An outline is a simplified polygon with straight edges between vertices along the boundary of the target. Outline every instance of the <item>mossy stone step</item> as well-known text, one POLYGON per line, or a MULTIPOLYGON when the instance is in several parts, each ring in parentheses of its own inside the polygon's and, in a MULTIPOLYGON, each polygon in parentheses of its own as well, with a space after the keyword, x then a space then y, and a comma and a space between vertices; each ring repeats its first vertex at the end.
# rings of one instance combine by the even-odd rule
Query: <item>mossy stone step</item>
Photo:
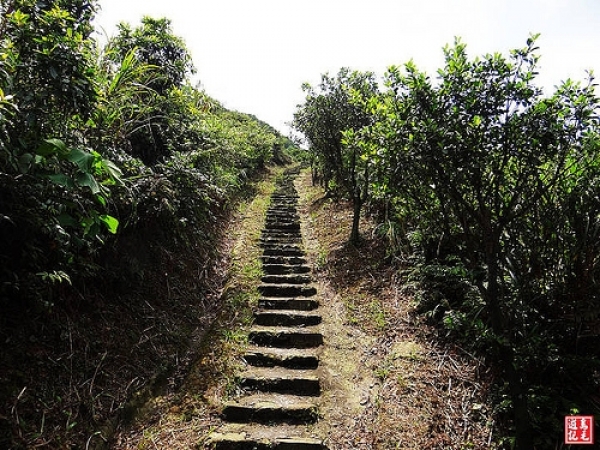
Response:
POLYGON ((281 235, 272 235, 262 236, 259 241, 260 245, 271 244, 298 244, 302 242, 302 237, 298 234, 285 234, 281 235))
POLYGON ((300 231, 300 221, 274 221, 267 223, 266 228, 270 230, 274 230, 293 231, 300 231))
POLYGON ((264 275, 261 279, 262 283, 273 284, 271 283, 286 284, 310 284, 313 280, 311 276, 307 274, 301 274, 293 273, 291 274, 270 274, 264 275))
POLYGON ((291 246, 296 246, 298 247, 302 245, 302 240, 300 236, 296 237, 275 237, 261 238, 259 241, 259 246, 264 249, 264 248, 268 248, 276 246, 284 245, 291 246))
POLYGON ((276 232, 268 232, 264 231, 262 235, 259 242, 260 244, 275 243, 279 243, 283 244, 287 243, 294 244, 298 244, 302 242, 302 236, 298 233, 276 232))
POLYGON ((273 219, 300 220, 300 216, 297 212, 296 208, 290 207, 284 208, 272 208, 266 211, 266 219, 273 219))
POLYGON ((269 327, 259 327, 255 326, 250 330, 248 338, 249 343, 259 346, 286 348, 314 348, 323 344, 323 334, 308 328, 280 327, 273 328, 269 327))
POLYGON ((304 250, 299 247, 299 246, 291 244, 275 244, 277 245, 263 244, 263 255, 268 256, 288 256, 303 257, 305 254, 304 250))
POLYGON ((272 196, 270 205, 267 211, 278 210, 296 210, 297 205, 299 200, 295 197, 279 197, 273 198, 272 196))
POLYGON ((301 298, 291 297, 287 298, 273 297, 261 297, 258 302, 258 307, 269 310, 301 310, 308 311, 316 309, 319 307, 319 301, 313 298, 301 298))
POLYGON ((287 205, 283 207, 277 207, 268 209, 265 214, 266 220, 292 220, 299 221, 300 217, 298 212, 295 206, 291 205, 287 205))
POLYGON ((215 433, 214 437, 211 437, 211 441, 209 444, 209 449, 214 450, 326 450, 327 448, 321 440, 306 438, 284 438, 276 440, 258 440, 245 437, 245 433, 236 433, 219 435, 215 433))
POLYGON ((245 390, 258 391, 265 393, 269 393, 290 394, 296 396, 319 396, 321 392, 320 384, 320 380, 313 370, 292 370, 284 368, 272 367, 251 367, 240 375, 240 387, 245 390))
POLYGON ((287 225, 291 224, 298 225, 300 224, 300 220, 298 216, 289 216, 291 215, 281 216, 278 215, 270 217, 268 215, 265 220, 266 228, 269 228, 270 225, 277 225, 282 224, 287 225))
POLYGON ((286 438, 274 441, 256 440, 251 438, 247 438, 242 434, 229 434, 225 435, 219 435, 214 438, 209 445, 211 450, 327 450, 322 440, 314 439, 304 439, 286 438))
POLYGON ((272 264, 300 265, 305 265, 307 262, 306 258, 302 257, 294 256, 283 256, 263 255, 261 258, 263 265, 272 264))
MULTIPOLYGON (((211 437, 215 434, 227 435, 226 434, 240 435, 247 439, 251 439, 261 442, 273 442, 285 439, 305 439, 312 440, 323 439, 323 436, 310 425, 302 424, 287 424, 283 423, 276 426, 272 426, 268 424, 256 423, 224 423, 209 436, 211 437)), ((314 398, 305 398, 305 400, 319 402, 319 400, 314 398)))
POLYGON ((289 204, 277 204, 272 206, 268 209, 266 213, 267 217, 270 215, 293 215, 299 217, 298 211, 296 205, 287 203, 289 204))
POLYGON ((263 296, 270 297, 308 297, 315 296, 317 292, 316 286, 312 285, 282 284, 266 284, 264 283, 258 286, 258 290, 263 296))
POLYGON ((265 221, 267 229, 270 224, 277 224, 281 223, 288 224, 293 224, 300 223, 300 219, 297 215, 289 214, 278 214, 274 215, 268 213, 265 221))
POLYGON ((254 422, 263 423, 282 422, 295 424, 306 423, 314 423, 318 418, 318 408, 315 402, 307 400, 307 397, 299 397, 294 395, 278 394, 255 394, 243 397, 227 403, 223 406, 223 415, 226 420, 232 422, 254 422))
POLYGON ((301 233, 297 230, 287 231, 285 230, 269 229, 264 228, 261 234, 261 238, 290 238, 301 239, 301 233))
POLYGON ((296 190, 293 186, 289 186, 282 189, 276 189, 270 197, 274 200, 295 200, 299 199, 299 195, 298 195, 296 190))
POLYGON ((305 274, 310 273, 311 269, 309 265, 287 264, 263 264, 262 268, 264 273, 268 275, 273 275, 296 274, 305 274))
POLYGON ((281 221, 288 222, 286 221, 300 222, 300 217, 296 211, 290 210, 268 210, 266 213, 265 221, 268 225, 269 222, 276 222, 281 221))
POLYGON ((302 235, 301 234, 300 230, 291 230, 291 231, 275 229, 263 228, 262 232, 261 233, 262 236, 294 236, 299 237, 302 235))
POLYGON ((319 325, 322 321, 321 315, 313 312, 305 311, 297 311, 289 310, 287 311, 256 311, 254 314, 254 324, 261 326, 284 326, 288 327, 303 326, 310 326, 319 325))
POLYGON ((316 369, 319 364, 319 358, 314 349, 297 349, 265 347, 251 347, 246 352, 243 359, 250 365, 260 367, 283 367, 291 369, 316 369))

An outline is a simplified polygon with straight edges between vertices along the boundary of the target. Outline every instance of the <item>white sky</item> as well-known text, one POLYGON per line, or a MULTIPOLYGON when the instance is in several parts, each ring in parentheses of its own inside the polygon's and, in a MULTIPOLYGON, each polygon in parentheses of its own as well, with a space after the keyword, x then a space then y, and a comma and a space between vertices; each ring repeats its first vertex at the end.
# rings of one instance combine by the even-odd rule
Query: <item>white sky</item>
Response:
POLYGON ((136 27, 143 15, 171 18, 174 34, 184 38, 198 72, 196 76, 207 93, 231 109, 253 114, 286 134, 297 104, 303 101, 302 82, 317 84, 322 73, 336 74, 341 67, 374 72, 381 77, 388 66, 401 64, 413 58, 419 68, 434 76, 443 63, 442 46, 453 43, 455 35, 461 37, 471 57, 496 52, 507 54, 509 50, 524 47, 530 33, 539 33, 540 74, 538 82, 549 94, 555 85, 568 78, 584 80, 586 69, 593 69, 600 78, 600 1, 596 0, 98 0, 102 9, 96 19, 96 27, 102 27, 109 36, 114 34, 117 22, 126 21, 136 27))

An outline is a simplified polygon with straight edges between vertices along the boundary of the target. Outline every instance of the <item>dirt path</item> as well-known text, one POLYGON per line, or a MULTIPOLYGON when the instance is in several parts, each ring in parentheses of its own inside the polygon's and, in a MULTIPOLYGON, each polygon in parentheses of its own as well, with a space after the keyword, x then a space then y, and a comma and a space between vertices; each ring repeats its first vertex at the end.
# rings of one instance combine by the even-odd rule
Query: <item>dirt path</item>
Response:
MULTIPOLYGON (((299 197, 297 209, 301 226, 302 245, 297 244, 297 236, 287 236, 288 241, 276 243, 293 253, 300 247, 304 254, 286 257, 307 259, 293 264, 265 260, 265 265, 291 266, 265 270, 267 278, 261 282, 262 270, 238 270, 236 277, 249 279, 225 294, 239 302, 219 322, 207 343, 204 356, 199 360, 181 389, 156 398, 141 419, 119 437, 112 449, 195 448, 245 449, 256 448, 351 450, 356 449, 437 449, 494 448, 491 408, 486 402, 490 378, 480 362, 453 346, 442 342, 414 312, 414 306, 399 275, 386 258, 384 240, 374 237, 374 226, 367 219, 360 225, 365 239, 359 248, 346 246, 351 218, 351 207, 324 200, 322 191, 310 185, 310 174, 304 172, 294 181, 299 197), (298 349, 278 349, 297 345, 274 344, 273 339, 286 339, 284 328, 273 334, 272 329, 282 327, 280 320, 297 322, 306 334, 322 335, 322 340, 298 349), (284 283, 293 286, 306 286, 304 275, 309 273, 315 292, 279 294, 264 285, 281 283, 281 276, 268 272, 281 270, 294 272, 297 283, 284 283), (318 309, 298 307, 265 311, 266 304, 293 298, 319 302, 318 309), (263 368, 263 379, 252 374, 253 359, 262 365, 279 366, 292 365, 298 376, 291 382, 288 375, 263 368), (262 291, 262 296, 243 297, 243 289, 262 291), (275 435, 271 434, 273 422, 277 424, 275 435), (270 398, 257 397, 262 390, 270 398)), ((250 207, 243 220, 254 220, 251 229, 240 234, 233 259, 261 259, 260 231, 256 230, 256 213, 250 207)))

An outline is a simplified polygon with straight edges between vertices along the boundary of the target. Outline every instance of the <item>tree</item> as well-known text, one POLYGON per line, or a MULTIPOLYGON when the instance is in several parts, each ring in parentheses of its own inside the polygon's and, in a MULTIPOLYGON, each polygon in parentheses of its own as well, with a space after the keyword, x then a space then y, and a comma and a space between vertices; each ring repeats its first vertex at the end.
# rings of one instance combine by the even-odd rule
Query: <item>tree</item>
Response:
POLYGON ((39 294, 40 281, 51 282, 57 279, 45 275, 59 271, 68 279, 67 271, 81 261, 75 255, 96 253, 103 235, 116 232, 118 220, 108 214, 108 185, 120 182, 120 170, 95 150, 86 148, 83 126, 93 115, 97 100, 96 69, 92 55, 94 44, 89 37, 92 31, 91 22, 96 7, 94 1, 70 0, 49 1, 15 0, 2 3, 3 16, 0 27, 4 32, 0 47, 2 55, 0 66, 0 123, 2 156, 0 160, 0 257, 3 263, 2 289, 12 290, 8 297, 28 296, 27 291, 39 294))
POLYGON ((305 103, 299 106, 294 116, 294 127, 303 134, 310 144, 310 149, 313 154, 313 162, 322 173, 326 189, 331 193, 344 195, 352 199, 354 206, 353 224, 350 239, 355 244, 359 238, 359 222, 361 209, 368 195, 370 163, 366 154, 361 153, 362 147, 353 143, 351 134, 372 123, 371 116, 361 105, 358 99, 370 98, 376 94, 378 87, 373 73, 367 72, 363 73, 342 68, 335 78, 323 74, 317 90, 305 83, 303 90, 307 93, 305 103), (349 133, 344 137, 345 132, 349 133))
POLYGON ((118 25, 119 34, 112 39, 109 45, 115 48, 122 61, 132 51, 140 62, 156 67, 160 75, 149 86, 161 95, 166 95, 171 88, 182 87, 189 74, 195 73, 191 57, 182 39, 173 34, 170 20, 166 18, 155 19, 145 15, 141 21, 141 25, 132 29, 130 25, 123 22, 118 25))
POLYGON ((89 38, 92 31, 91 21, 96 9, 96 2, 92 0, 59 0, 44 2, 29 0, 3 1, 4 12, 2 23, 3 36, 2 47, 5 58, 4 66, 11 79, 10 92, 17 100, 20 112, 10 130, 12 141, 24 147, 36 147, 46 138, 67 133, 68 126, 76 119, 80 125, 89 117, 96 101, 96 92, 94 83, 95 69, 90 54, 93 44, 89 38))
MULTIPOLYGON (((501 363, 513 406, 517 449, 533 449, 527 375, 535 351, 534 338, 543 319, 530 296, 534 285, 542 286, 541 271, 524 270, 528 264, 541 263, 548 254, 544 249, 550 242, 540 223, 550 204, 560 205, 567 201, 561 188, 571 178, 573 171, 585 171, 593 166, 582 161, 585 138, 595 128, 594 112, 597 106, 592 87, 563 86, 554 96, 544 99, 533 83, 536 73, 535 37, 531 37, 526 48, 513 51, 508 60, 498 53, 470 61, 461 42, 445 49, 446 66, 439 71, 440 83, 436 87, 410 64, 406 66, 407 75, 392 73, 388 77, 398 105, 387 112, 401 138, 395 137, 396 151, 404 153, 403 177, 420 187, 403 190, 405 195, 426 194, 433 196, 442 213, 436 218, 454 241, 459 258, 470 271, 483 300, 493 351, 501 363), (531 237, 531 231, 538 236, 534 241, 531 237), (517 264, 519 257, 527 263, 517 264)), ((556 258, 545 263, 558 262, 556 258)))
MULTIPOLYGON (((153 165, 169 157, 176 148, 172 147, 177 133, 171 126, 177 115, 185 113, 178 101, 180 97, 176 90, 184 88, 189 74, 194 71, 190 55, 182 39, 173 34, 170 20, 166 18, 156 19, 145 16, 139 26, 132 28, 127 22, 118 25, 119 33, 109 41, 105 54, 117 68, 111 68, 115 72, 123 71, 117 67, 124 65, 128 67, 145 67, 136 73, 141 76, 137 82, 145 88, 141 96, 142 101, 134 103, 138 108, 136 112, 136 125, 128 134, 129 151, 132 155, 141 158, 146 164, 153 165)), ((129 69, 126 74, 135 76, 129 69)), ((184 117, 179 121, 187 121, 184 117)))

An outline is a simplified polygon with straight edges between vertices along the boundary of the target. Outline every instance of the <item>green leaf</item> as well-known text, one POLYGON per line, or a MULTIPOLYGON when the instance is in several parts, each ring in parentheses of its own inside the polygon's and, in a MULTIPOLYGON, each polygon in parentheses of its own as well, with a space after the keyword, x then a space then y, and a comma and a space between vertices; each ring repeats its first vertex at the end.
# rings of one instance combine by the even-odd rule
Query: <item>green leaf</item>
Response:
POLYGON ((47 139, 36 149, 36 153, 41 156, 47 157, 56 155, 62 158, 69 154, 69 150, 66 145, 62 140, 58 139, 47 139))
POLYGON ((113 234, 116 234, 117 230, 118 230, 119 222, 115 217, 108 215, 100 215, 99 218, 106 226, 109 232, 113 234))
POLYGON ((31 166, 34 161, 35 158, 33 154, 29 153, 25 153, 19 157, 18 164, 19 169, 23 174, 28 173, 31 166))
POLYGON ((61 227, 66 227, 68 226, 73 227, 77 227, 79 224, 77 220, 72 216, 71 215, 66 213, 63 213, 58 216, 58 220, 61 227))
POLYGON ((81 171, 91 173, 92 171, 95 158, 92 154, 84 150, 73 148, 66 156, 67 160, 77 165, 81 171))
POLYGON ((29 20, 30 16, 29 14, 24 13, 19 9, 18 9, 12 13, 7 15, 7 16, 13 23, 19 27, 22 27, 26 25, 29 20))
POLYGON ((120 186, 124 184, 122 178, 122 172, 116 164, 109 160, 103 158, 102 162, 102 166, 104 170, 109 176, 110 180, 112 183, 120 186))
POLYGON ((107 199, 102 195, 96 195, 96 200, 101 204, 106 207, 107 205, 107 199))
POLYGON ((57 174, 46 175, 48 176, 46 177, 52 181, 52 182, 56 184, 64 187, 73 188, 75 185, 72 179, 66 175, 61 173, 57 174))
POLYGON ((89 173, 79 173, 77 177, 77 185, 82 186, 89 187, 93 194, 97 194, 101 192, 101 187, 93 176, 89 173))

